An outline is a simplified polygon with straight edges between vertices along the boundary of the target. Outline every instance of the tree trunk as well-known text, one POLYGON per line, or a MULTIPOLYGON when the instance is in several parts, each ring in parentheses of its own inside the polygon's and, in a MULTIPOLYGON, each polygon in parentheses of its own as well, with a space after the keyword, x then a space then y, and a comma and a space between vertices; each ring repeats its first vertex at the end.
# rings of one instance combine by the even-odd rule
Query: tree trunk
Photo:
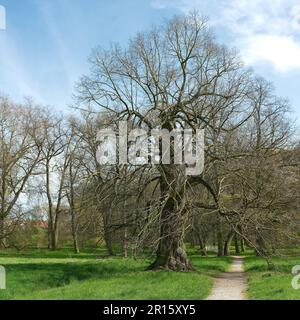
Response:
POLYGON ((109 209, 105 208, 103 214, 103 221, 104 235, 104 239, 108 252, 108 253, 110 256, 114 256, 115 254, 113 246, 113 241, 111 236, 111 232, 109 222, 109 213, 110 215, 109 209))
POLYGON ((51 239, 50 248, 52 251, 56 251, 57 249, 57 233, 55 229, 54 229, 52 230, 51 231, 51 239))
POLYGON ((79 245, 78 244, 77 235, 74 235, 73 238, 73 243, 74 253, 76 254, 80 253, 79 245))
POLYGON ((200 255, 203 256, 207 256, 207 251, 205 242, 203 243, 201 243, 200 246, 200 255))
POLYGON ((180 271, 192 269, 192 267, 186 253, 183 241, 183 234, 182 230, 175 221, 178 221, 178 217, 174 211, 174 199, 169 199, 167 203, 164 207, 162 211, 161 218, 160 237, 159 248, 158 246, 156 261, 151 265, 150 269, 168 269, 176 271, 180 271))
MULTIPOLYGON (((160 163, 159 169, 160 173, 160 191, 162 200, 160 214, 160 231, 159 242, 156 254, 156 259, 149 269, 167 269, 177 271, 192 270, 193 268, 191 263, 187 255, 184 244, 185 228, 185 220, 187 212, 185 208, 186 194, 185 188, 187 180, 185 165, 177 165, 174 160, 175 158, 174 147, 175 139, 173 139, 170 144, 170 164, 164 164, 160 163)), ((175 123, 172 124, 172 115, 163 113, 161 116, 162 129, 166 129, 170 133, 175 126, 175 123)), ((160 139, 159 146, 160 159, 162 160, 163 154, 162 142, 160 139)))
POLYGON ((202 238, 201 235, 198 235, 199 244, 200 250, 200 255, 203 256, 207 256, 206 243, 205 239, 202 238))
POLYGON ((185 250, 184 241, 184 220, 185 210, 183 206, 182 208, 184 195, 181 193, 182 185, 180 182, 180 178, 178 173, 174 169, 173 165, 169 165, 166 169, 164 165, 164 174, 162 174, 160 181, 160 186, 162 198, 168 199, 162 206, 160 220, 160 235, 158 248, 156 254, 156 260, 150 267, 150 269, 167 269, 177 271, 189 270, 193 269, 185 250))
POLYGON ((234 236, 234 231, 230 231, 224 245, 224 256, 229 256, 230 254, 230 247, 232 240, 234 236))
POLYGON ((80 252, 78 242, 77 231, 75 218, 75 214, 73 210, 71 210, 71 223, 72 231, 73 245, 74 253, 77 254, 80 252))
POLYGON ((121 242, 122 254, 126 259, 128 256, 127 243, 128 239, 128 235, 127 220, 127 202, 125 199, 124 204, 122 209, 122 213, 124 225, 124 229, 123 236, 121 242))
POLYGON ((220 218, 218 215, 217 230, 217 241, 218 251, 218 255, 219 257, 224 255, 223 240, 222 234, 222 230, 221 225, 220 218))
POLYGON ((51 248, 51 234, 50 221, 48 221, 47 236, 47 241, 48 241, 47 245, 47 249, 50 250, 51 248))
POLYGON ((74 176, 73 167, 73 159, 71 156, 69 164, 69 172, 70 186, 69 190, 68 199, 70 207, 71 221, 71 228, 73 241, 73 245, 74 253, 78 254, 80 250, 79 249, 77 233, 76 211, 75 204, 75 196, 74 185, 74 181, 76 178, 76 173, 74 176))
POLYGON ((193 227, 192 237, 194 245, 193 246, 198 243, 199 244, 200 254, 202 256, 207 256, 206 244, 206 240, 205 238, 199 229, 197 225, 193 221, 193 227))
POLYGON ((257 234, 256 242, 257 248, 258 249, 255 249, 257 257, 258 256, 262 256, 264 257, 268 255, 268 251, 266 247, 265 242, 261 235, 259 234, 257 234))
POLYGON ((242 237, 240 241, 241 252, 244 253, 245 251, 244 244, 244 240, 242 237))
POLYGON ((192 232, 191 237, 191 245, 194 249, 195 245, 196 247, 197 241, 196 237, 195 233, 196 232, 192 232))
POLYGON ((6 247, 5 234, 4 225, 5 221, 4 223, 4 218, 2 217, 0 217, 0 249, 5 249, 6 247))
POLYGON ((234 239, 235 253, 237 255, 241 254, 240 253, 239 245, 238 240, 237 234, 235 232, 234 239))
POLYGON ((104 238, 108 252, 108 253, 110 256, 114 256, 115 254, 113 246, 113 244, 110 232, 107 227, 106 229, 105 227, 104 234, 104 238))
POLYGON ((50 250, 55 251, 57 250, 58 246, 58 240, 59 224, 58 220, 59 216, 59 212, 57 210, 55 213, 55 218, 53 222, 53 215, 52 217, 49 222, 50 222, 48 228, 50 239, 50 250))
MULTIPOLYGON (((121 241, 122 255, 126 258, 128 257, 127 244, 127 240, 128 234, 127 227, 125 227, 124 230, 123 237, 121 241)), ((126 225, 126 220, 125 223, 126 225)))

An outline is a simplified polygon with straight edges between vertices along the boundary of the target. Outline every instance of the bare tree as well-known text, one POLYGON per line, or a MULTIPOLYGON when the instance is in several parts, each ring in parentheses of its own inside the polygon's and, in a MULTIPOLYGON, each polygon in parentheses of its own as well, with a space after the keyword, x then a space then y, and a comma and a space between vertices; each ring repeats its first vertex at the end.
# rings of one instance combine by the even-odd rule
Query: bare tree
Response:
POLYGON ((22 215, 20 198, 27 186, 30 178, 36 174, 36 168, 41 159, 41 148, 43 141, 43 137, 38 134, 39 126, 39 121, 37 117, 39 109, 33 105, 32 101, 28 100, 25 104, 21 105, 15 104, 6 98, 0 97, 0 172, 1 176, 0 185, 0 245, 5 247, 5 239, 14 229, 22 215))
POLYGON ((52 251, 57 249, 58 235, 58 228, 60 215, 62 211, 63 202, 66 196, 65 187, 67 173, 69 160, 68 153, 71 139, 67 131, 68 130, 62 119, 54 116, 48 111, 43 120, 43 128, 45 139, 42 146, 42 150, 43 160, 42 165, 44 173, 44 191, 46 196, 48 207, 48 227, 49 247, 52 251))
MULTIPOLYGON (((117 46, 112 47, 109 51, 96 50, 90 59, 92 68, 91 75, 83 78, 78 89, 81 108, 88 110, 103 109, 113 114, 119 119, 130 119, 135 126, 150 130, 157 127, 170 131, 177 127, 195 129, 206 128, 211 135, 233 130, 246 121, 247 117, 249 84, 249 73, 244 70, 236 54, 215 43, 205 20, 200 18, 195 12, 183 17, 176 17, 158 30, 155 28, 147 33, 140 33, 130 43, 129 47, 124 50, 117 46)), ((151 268, 168 268, 176 270, 190 269, 191 265, 184 250, 184 241, 188 212, 186 205, 188 201, 186 190, 193 184, 204 183, 203 179, 187 179, 184 166, 166 165, 160 163, 157 167, 161 196, 160 223, 160 233, 157 251, 157 258, 151 268)))

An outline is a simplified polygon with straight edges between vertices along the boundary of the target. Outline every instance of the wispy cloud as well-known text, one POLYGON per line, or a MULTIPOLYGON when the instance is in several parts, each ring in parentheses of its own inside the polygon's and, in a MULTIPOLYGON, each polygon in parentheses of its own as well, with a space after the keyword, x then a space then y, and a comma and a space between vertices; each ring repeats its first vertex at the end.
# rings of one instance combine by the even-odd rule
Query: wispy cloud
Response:
POLYGON ((58 23, 55 18, 55 12, 62 10, 62 6, 57 8, 58 3, 56 2, 52 4, 48 2, 35 1, 39 9, 44 22, 56 50, 55 50, 60 62, 61 74, 64 77, 68 92, 71 93, 72 91, 74 78, 73 73, 75 73, 76 67, 71 54, 64 38, 59 28, 58 23))
MULTIPOLYGON (((20 51, 13 41, 10 40, 4 32, 0 38, 0 43, 1 47, 0 54, 0 59, 1 81, 0 80, 1 87, 8 87, 15 88, 16 95, 19 100, 26 96, 33 96, 40 101, 41 99, 37 89, 33 84, 34 82, 28 74, 26 68, 26 64, 20 56, 20 51)), ((1 95, 5 92, 0 92, 1 95)))
POLYGON ((0 30, 4 30, 6 27, 6 11, 5 6, 4 8, 1 4, 0 6, 0 30))
POLYGON ((245 42, 245 44, 241 51, 243 56, 246 63, 250 65, 254 64, 258 62, 267 62, 271 63, 276 70, 280 72, 285 72, 296 69, 300 69, 300 45, 294 38, 285 36, 267 35, 259 35, 248 38, 245 42))
POLYGON ((211 23, 216 26, 228 31, 234 36, 234 45, 240 49, 246 63, 253 65, 257 63, 264 62, 270 63, 278 72, 285 72, 295 68, 300 69, 300 7, 299 0, 204 0, 152 0, 152 6, 158 9, 170 7, 174 7, 184 12, 186 12, 194 8, 211 17, 211 23))

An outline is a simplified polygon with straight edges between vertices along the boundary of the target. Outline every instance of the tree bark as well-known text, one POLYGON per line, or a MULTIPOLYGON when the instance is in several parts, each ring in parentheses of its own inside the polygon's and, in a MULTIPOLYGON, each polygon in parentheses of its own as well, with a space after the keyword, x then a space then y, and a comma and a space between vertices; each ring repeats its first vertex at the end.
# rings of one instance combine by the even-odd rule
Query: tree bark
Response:
POLYGON ((184 217, 185 211, 183 201, 185 195, 181 192, 182 186, 179 181, 180 180, 179 175, 174 169, 173 165, 169 165, 168 167, 164 166, 160 181, 160 186, 162 199, 167 198, 166 202, 162 206, 160 220, 160 234, 159 243, 156 255, 156 259, 149 269, 167 269, 177 271, 189 270, 193 269, 192 265, 185 250, 184 241, 184 217))
POLYGON ((75 218, 75 214, 72 209, 71 212, 71 225, 72 231, 73 245, 74 253, 77 254, 80 252, 78 242, 77 231, 75 218))
POLYGON ((108 253, 110 256, 114 256, 115 254, 113 246, 113 241, 111 236, 111 232, 109 222, 109 213, 110 215, 109 209, 105 208, 103 214, 103 221, 104 235, 104 239, 108 252, 108 253))
POLYGON ((264 257, 268 255, 268 251, 266 247, 265 242, 261 235, 259 234, 257 234, 256 241, 257 249, 255 249, 257 257, 258 256, 264 256, 264 257))
POLYGON ((222 234, 222 230, 221 225, 220 218, 218 215, 217 228, 217 239, 218 255, 219 257, 224 255, 223 240, 222 234))
POLYGON ((55 229, 53 230, 51 230, 51 241, 50 248, 52 251, 56 251, 57 249, 57 233, 55 229))
POLYGON ((70 185, 69 192, 67 195, 68 200, 70 208, 71 220, 71 228, 73 241, 73 245, 74 253, 77 254, 80 252, 78 243, 77 230, 76 212, 75 201, 75 197, 74 182, 77 176, 77 174, 76 176, 77 171, 73 172, 73 155, 71 155, 69 163, 69 181, 70 185))
POLYGON ((240 253, 239 245, 238 240, 237 234, 235 232, 234 239, 235 253, 237 255, 241 254, 240 253))
MULTIPOLYGON (((127 228, 125 225, 123 235, 121 242, 122 254, 126 259, 128 256, 127 244, 128 232, 127 228)), ((125 213, 124 219, 124 223, 126 226, 126 215, 125 213)))
POLYGON ((205 241, 200 235, 199 237, 199 241, 200 251, 200 255, 203 256, 207 256, 206 242, 205 241))
POLYGON ((232 240, 234 236, 234 231, 230 231, 224 245, 224 256, 229 256, 230 254, 230 247, 232 240))
POLYGON ((192 231, 193 246, 195 246, 195 244, 199 244, 199 249, 201 257, 202 256, 207 256, 206 244, 206 240, 202 233, 199 229, 197 225, 193 221, 193 233, 192 231))
POLYGON ((244 253, 245 251, 244 243, 244 239, 242 237, 240 241, 241 252, 244 253))
POLYGON ((2 217, 0 217, 0 249, 4 249, 6 248, 5 237, 4 223, 4 218, 2 217))

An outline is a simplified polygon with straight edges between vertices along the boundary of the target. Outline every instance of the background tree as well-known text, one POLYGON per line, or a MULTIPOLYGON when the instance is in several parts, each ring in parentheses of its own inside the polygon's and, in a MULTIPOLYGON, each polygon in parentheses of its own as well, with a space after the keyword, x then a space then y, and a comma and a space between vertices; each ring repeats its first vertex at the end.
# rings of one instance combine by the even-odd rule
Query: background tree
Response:
POLYGON ((30 178, 37 173, 36 170, 37 166, 41 160, 42 150, 42 146, 44 137, 38 134, 39 126, 40 125, 38 115, 40 111, 38 107, 34 106, 33 102, 29 100, 22 105, 15 104, 7 98, 0 97, 0 172, 1 176, 0 183, 0 246, 5 246, 5 239, 14 229, 23 214, 22 203, 19 201, 27 186, 30 178))

